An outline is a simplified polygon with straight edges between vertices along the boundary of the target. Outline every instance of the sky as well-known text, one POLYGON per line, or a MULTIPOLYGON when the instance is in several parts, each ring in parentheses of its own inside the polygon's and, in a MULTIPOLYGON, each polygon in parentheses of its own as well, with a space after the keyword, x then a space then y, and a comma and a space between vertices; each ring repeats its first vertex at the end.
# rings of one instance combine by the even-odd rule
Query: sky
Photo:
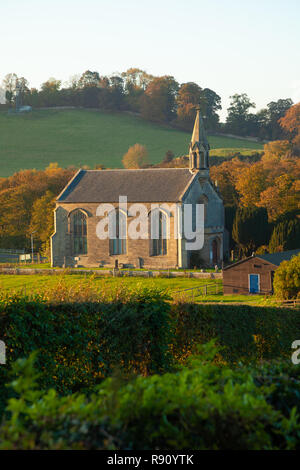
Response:
POLYGON ((256 110, 263 108, 267 103, 283 98, 292 98, 294 102, 300 102, 300 0, 113 0, 0 0, 0 42, 1 46, 0 83, 6 74, 13 72, 28 79, 31 87, 37 87, 52 76, 65 82, 72 76, 80 74, 87 70, 97 70, 102 76, 124 71, 131 67, 137 67, 154 75, 173 75, 180 84, 193 80, 203 88, 210 88, 222 97, 221 120, 225 119, 230 96, 236 93, 247 93, 256 104, 256 110))

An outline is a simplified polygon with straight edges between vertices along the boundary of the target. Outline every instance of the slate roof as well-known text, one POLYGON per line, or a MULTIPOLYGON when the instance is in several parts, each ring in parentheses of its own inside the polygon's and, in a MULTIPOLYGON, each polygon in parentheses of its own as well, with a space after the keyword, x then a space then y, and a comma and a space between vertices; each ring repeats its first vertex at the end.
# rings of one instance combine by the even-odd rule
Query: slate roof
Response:
POLYGON ((299 254, 300 252, 300 248, 298 249, 281 252, 271 254, 257 255, 251 256, 247 258, 241 260, 233 264, 227 266, 222 270, 224 271, 230 269, 251 259, 256 258, 266 261, 276 266, 280 266, 281 262, 286 260, 288 261, 294 256, 299 254))
POLYGON ((282 261, 289 260, 295 255, 299 254, 300 253, 300 249, 294 249, 296 250, 292 250, 281 252, 271 254, 257 255, 260 258, 273 264, 278 266, 280 265, 282 261))
POLYGON ((57 202, 72 203, 102 203, 119 202, 119 196, 127 196, 128 202, 179 202, 192 181, 195 177, 197 173, 191 173, 189 169, 183 168, 159 168, 157 169, 119 170, 80 170, 63 190, 57 198, 57 202))

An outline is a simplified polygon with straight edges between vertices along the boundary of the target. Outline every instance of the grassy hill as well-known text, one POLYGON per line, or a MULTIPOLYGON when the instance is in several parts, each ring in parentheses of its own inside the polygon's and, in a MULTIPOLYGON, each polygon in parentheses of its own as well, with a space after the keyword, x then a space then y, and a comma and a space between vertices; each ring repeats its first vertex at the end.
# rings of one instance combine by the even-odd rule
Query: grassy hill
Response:
MULTIPOLYGON (((139 143, 145 145, 148 149, 150 163, 157 163, 162 160, 167 150, 172 150, 176 156, 186 154, 191 134, 177 130, 147 122, 138 117, 126 114, 114 113, 105 113, 97 111, 79 109, 75 110, 54 110, 37 110, 27 115, 9 115, 5 112, 0 112, 0 177, 9 176, 21 169, 43 169, 48 166, 50 162, 56 162, 63 167, 71 165, 78 167, 87 165, 92 168, 99 163, 111 168, 122 167, 121 161, 124 154, 130 146, 139 143)), ((209 140, 212 149, 262 149, 262 144, 245 140, 219 136, 211 136, 209 140)))

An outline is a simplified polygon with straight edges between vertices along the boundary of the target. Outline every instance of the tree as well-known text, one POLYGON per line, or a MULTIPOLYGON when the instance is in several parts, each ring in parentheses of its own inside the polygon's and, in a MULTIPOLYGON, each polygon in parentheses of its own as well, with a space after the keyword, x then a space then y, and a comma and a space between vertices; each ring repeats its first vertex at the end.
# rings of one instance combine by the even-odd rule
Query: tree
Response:
POLYGON ((52 77, 45 82, 41 85, 41 91, 43 92, 50 93, 54 93, 58 92, 61 86, 61 81, 56 79, 52 77))
POLYGON ((293 101, 289 98, 287 99, 280 99, 274 103, 273 101, 267 104, 268 114, 268 123, 269 133, 268 137, 272 140, 276 140, 284 137, 284 133, 279 121, 291 107, 293 105, 293 101))
POLYGON ((284 130, 288 132, 294 145, 294 147, 296 154, 300 154, 300 102, 289 108, 283 117, 279 121, 281 126, 284 130))
POLYGON ((241 203, 245 207, 257 204, 260 199, 260 195, 267 187, 267 172, 259 161, 258 163, 251 165, 247 167, 238 175, 235 187, 239 194, 241 203))
POLYGON ((132 67, 127 70, 127 71, 122 73, 122 77, 123 77, 125 83, 125 87, 127 91, 133 87, 145 90, 151 81, 154 77, 141 69, 132 67))
POLYGON ((298 209, 300 206, 300 180, 295 180, 292 174, 283 174, 272 180, 272 186, 270 186, 260 194, 260 200, 258 206, 266 207, 268 211, 269 219, 274 221, 279 216, 285 213, 298 209))
POLYGON ((275 140, 264 145, 264 153, 261 160, 265 168, 269 168, 271 169, 274 165, 278 164, 281 160, 289 156, 292 149, 292 146, 290 142, 286 140, 275 140))
POLYGON ((269 235, 268 216, 265 208, 258 208, 254 206, 249 207, 243 207, 238 209, 236 213, 233 225, 232 237, 239 247, 241 253, 248 256, 258 248, 258 247, 267 243, 269 239, 269 235))
POLYGON ((78 82, 78 86, 81 88, 90 87, 97 87, 99 84, 100 80, 100 76, 98 72, 96 71, 93 72, 89 70, 86 70, 81 76, 78 82))
POLYGON ((218 111, 222 109, 221 102, 221 97, 216 93, 212 90, 208 88, 204 88, 201 94, 200 106, 203 106, 204 124, 207 130, 217 130, 219 123, 219 118, 218 111))
POLYGON ((16 87, 18 78, 16 74, 15 73, 11 73, 6 75, 2 83, 2 85, 5 91, 5 96, 7 104, 11 105, 13 104, 16 92, 16 87))
POLYGON ((200 106, 206 129, 215 131, 218 126, 219 118, 217 111, 221 109, 221 98, 214 91, 207 88, 203 89, 200 86, 193 82, 189 82, 183 84, 180 86, 176 100, 177 106, 177 120, 179 125, 185 129, 191 130, 193 126, 196 114, 196 107, 200 106))
POLYGON ((80 75, 79 74, 75 74, 71 76, 70 76, 69 80, 65 83, 65 87, 75 89, 79 86, 80 75))
POLYGON ((213 181, 217 181, 219 190, 220 190, 225 205, 234 206, 239 205, 239 193, 236 188, 236 183, 239 176, 250 166, 249 163, 243 162, 237 158, 226 161, 219 165, 212 166, 210 170, 211 178, 213 181))
POLYGON ((137 68, 131 68, 121 74, 124 81, 125 99, 126 107, 130 110, 135 112, 139 112, 141 103, 140 102, 145 90, 154 77, 142 70, 137 68))
POLYGON ((41 85, 41 91, 39 95, 39 100, 41 105, 44 106, 58 106, 59 104, 59 92, 61 85, 61 81, 51 77, 45 82, 41 85))
POLYGON ((136 144, 130 147, 127 152, 123 157, 122 161, 124 168, 129 169, 134 169, 143 168, 147 165, 148 161, 148 153, 146 147, 137 143, 136 144))
MULTIPOLYGON (((29 87, 28 89, 29 84, 28 80, 23 77, 19 77, 17 80, 16 89, 16 97, 18 93, 18 105, 20 106, 25 103, 24 102, 26 95, 28 95, 30 92, 29 87)), ((17 97, 16 100, 17 102, 17 97)))
POLYGON ((272 253, 289 250, 296 249, 300 247, 300 218, 294 218, 292 219, 286 218, 275 225, 270 239, 269 246, 269 252, 272 253))
POLYGON ((237 208, 236 206, 232 205, 228 206, 225 206, 225 227, 228 232, 229 236, 229 248, 230 250, 234 248, 234 244, 232 236, 233 228, 233 224, 235 219, 237 208))
POLYGON ((8 178, 0 179, 0 246, 4 248, 29 248, 30 244, 30 228, 34 222, 38 230, 37 235, 37 243, 40 244, 45 241, 46 226, 49 222, 49 234, 53 228, 53 205, 47 203, 51 198, 50 193, 57 196, 76 171, 74 168, 60 169, 57 164, 51 164, 45 171, 25 170, 19 172, 8 178), (39 204, 40 213, 35 205, 39 204), (48 192, 47 197, 42 197, 48 192), (33 218, 33 212, 35 212, 35 216, 33 218), (42 239, 38 239, 41 234, 42 239), (41 202, 36 203, 37 199, 41 202))
POLYGON ((280 265, 275 272, 273 286, 274 284, 274 290, 275 296, 281 299, 294 299, 299 298, 300 288, 300 253, 296 256, 292 257, 292 259, 288 261, 283 261, 280 265))
POLYGON ((269 139, 270 130, 269 129, 269 116, 268 109, 265 108, 258 111, 255 116, 256 118, 256 122, 257 130, 256 137, 258 137, 261 139, 269 139))
POLYGON ((117 75, 115 75, 110 77, 109 82, 110 102, 109 107, 113 110, 119 110, 123 107, 124 101, 124 83, 123 78, 117 75))
POLYGON ((177 106, 177 120, 180 126, 188 130, 190 130, 193 126, 196 114, 196 108, 200 103, 200 99, 202 90, 200 86, 193 82, 189 82, 183 84, 180 86, 176 100, 177 106))
POLYGON ((172 76, 164 76, 155 78, 149 83, 141 100, 141 112, 143 117, 149 120, 162 122, 171 121, 176 115, 176 97, 179 85, 172 76))
POLYGON ((244 94, 235 94, 230 97, 231 101, 228 110, 228 115, 226 121, 226 129, 230 132, 235 133, 239 135, 246 135, 248 130, 248 117, 250 108, 255 108, 255 103, 251 102, 247 94, 243 93, 244 94))
POLYGON ((54 230, 54 217, 53 213, 55 206, 55 197, 57 196, 50 191, 48 189, 45 194, 38 199, 35 200, 32 207, 31 218, 30 224, 28 232, 29 237, 31 233, 35 232, 35 238, 37 238, 39 243, 39 248, 42 248, 43 253, 47 256, 51 255, 50 254, 50 237, 54 230), (43 214, 43 217, 40 216, 43 214))

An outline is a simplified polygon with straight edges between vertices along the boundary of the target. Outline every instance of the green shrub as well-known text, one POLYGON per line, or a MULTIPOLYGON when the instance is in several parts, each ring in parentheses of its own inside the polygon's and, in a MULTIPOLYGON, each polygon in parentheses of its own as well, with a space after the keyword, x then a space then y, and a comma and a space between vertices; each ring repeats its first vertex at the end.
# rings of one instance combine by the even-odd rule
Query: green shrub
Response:
POLYGON ((283 261, 280 265, 275 272, 274 279, 274 292, 276 297, 283 299, 296 299, 300 294, 300 254, 296 255, 289 261, 283 261))
POLYGON ((300 400, 300 367, 295 365, 289 360, 285 361, 276 361, 266 362, 256 365, 251 368, 255 383, 260 386, 270 387, 270 392, 268 395, 268 403, 270 403, 274 409, 281 411, 285 417, 289 417, 293 410, 293 408, 299 408, 300 400))
MULTIPOLYGON (((261 366, 259 371, 244 367, 234 368, 218 365, 213 361, 216 351, 211 343, 199 350, 198 357, 190 358, 187 365, 176 372, 125 380, 119 377, 106 379, 89 398, 78 394, 61 398, 54 390, 42 391, 38 390, 36 373, 33 367, 33 355, 27 361, 19 359, 12 370, 18 378, 12 382, 15 398, 10 399, 7 409, 7 416, 0 426, 0 449, 115 449, 138 450, 145 449, 166 450, 215 449, 226 450, 299 449, 300 425, 297 407, 282 412, 282 402, 274 397, 275 382, 282 380, 272 376, 272 384, 261 383, 261 377, 267 381, 272 366, 261 366)), ((292 397, 299 388, 299 382, 290 380, 284 393, 282 387, 279 395, 285 401, 286 392, 292 397)), ((280 375, 280 364, 273 371, 280 375)))

